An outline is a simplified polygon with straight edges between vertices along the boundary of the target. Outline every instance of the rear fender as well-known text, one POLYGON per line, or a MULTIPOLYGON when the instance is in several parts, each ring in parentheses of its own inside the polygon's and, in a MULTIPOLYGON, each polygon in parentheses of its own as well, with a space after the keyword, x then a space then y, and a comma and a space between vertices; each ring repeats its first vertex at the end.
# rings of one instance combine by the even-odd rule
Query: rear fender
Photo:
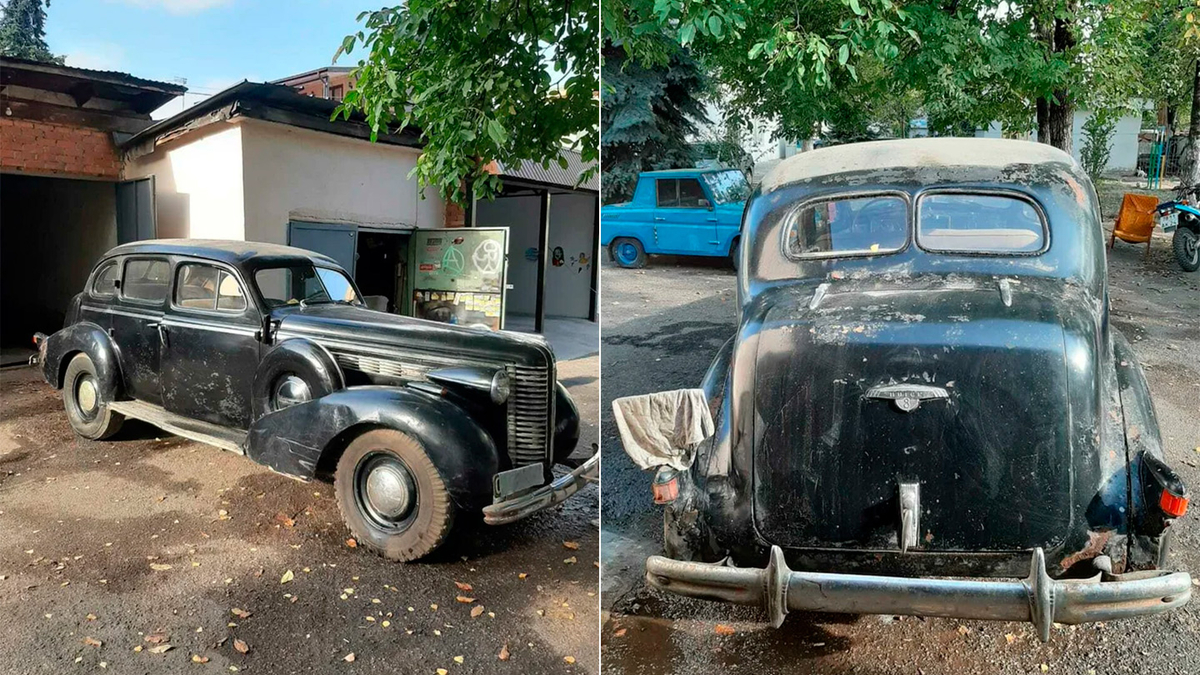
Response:
POLYGON ((344 389, 315 400, 266 414, 252 424, 247 441, 247 453, 252 459, 277 471, 305 479, 313 478, 319 467, 334 466, 341 451, 361 431, 377 428, 390 428, 410 435, 420 443, 442 475, 457 506, 469 511, 490 503, 493 477, 499 466, 499 455, 493 439, 474 418, 457 405, 438 396, 412 387, 369 386, 344 389))
POLYGON ((120 367, 117 348, 109 336, 99 325, 89 322, 81 322, 63 328, 47 338, 46 353, 43 364, 43 375, 46 382, 61 390, 68 363, 78 352, 87 354, 95 366, 102 399, 108 401, 117 400, 122 392, 120 367))

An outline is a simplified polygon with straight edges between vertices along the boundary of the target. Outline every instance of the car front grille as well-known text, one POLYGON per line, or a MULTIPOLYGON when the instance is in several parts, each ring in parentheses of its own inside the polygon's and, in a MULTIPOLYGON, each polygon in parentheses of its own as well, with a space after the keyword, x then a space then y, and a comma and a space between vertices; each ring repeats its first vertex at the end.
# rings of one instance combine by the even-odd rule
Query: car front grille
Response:
POLYGON ((550 368, 509 365, 507 369, 512 383, 510 398, 507 405, 508 417, 508 444, 509 454, 514 466, 521 466, 548 461, 554 422, 554 375, 550 368))

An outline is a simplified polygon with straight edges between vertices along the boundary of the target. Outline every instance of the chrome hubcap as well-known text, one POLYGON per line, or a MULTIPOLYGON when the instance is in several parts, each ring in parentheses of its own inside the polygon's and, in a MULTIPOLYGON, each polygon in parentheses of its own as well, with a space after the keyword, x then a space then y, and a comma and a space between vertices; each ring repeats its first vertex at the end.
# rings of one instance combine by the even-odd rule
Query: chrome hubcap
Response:
POLYGON ((88 377, 79 382, 77 389, 77 401, 82 411, 86 413, 90 413, 95 411, 97 405, 98 399, 95 383, 88 377))
POLYGON ((376 466, 369 473, 365 482, 365 491, 367 500, 371 508, 380 515, 390 519, 398 519, 405 515, 412 507, 412 491, 408 477, 402 468, 389 463, 376 466))

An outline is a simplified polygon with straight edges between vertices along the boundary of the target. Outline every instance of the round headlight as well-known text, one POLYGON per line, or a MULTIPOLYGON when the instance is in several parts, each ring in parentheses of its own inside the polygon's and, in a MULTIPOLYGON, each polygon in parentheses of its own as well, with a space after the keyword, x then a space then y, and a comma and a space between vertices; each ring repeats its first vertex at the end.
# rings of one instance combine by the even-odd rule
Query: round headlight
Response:
POLYGON ((496 372, 491 382, 490 391, 491 400, 497 405, 505 403, 508 399, 510 395, 510 380, 506 372, 502 370, 496 372))
POLYGON ((280 379, 274 390, 272 404, 273 410, 280 410, 301 403, 309 401, 311 397, 310 389, 306 382, 296 375, 288 375, 280 379))

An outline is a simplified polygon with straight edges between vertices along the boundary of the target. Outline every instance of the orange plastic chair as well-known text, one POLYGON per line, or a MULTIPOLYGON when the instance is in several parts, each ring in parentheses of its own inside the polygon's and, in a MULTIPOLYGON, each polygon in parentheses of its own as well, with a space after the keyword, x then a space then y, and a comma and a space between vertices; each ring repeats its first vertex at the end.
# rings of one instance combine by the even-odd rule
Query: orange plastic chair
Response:
POLYGON ((1123 197, 1122 204, 1115 222, 1109 249, 1114 247, 1117 238, 1130 243, 1146 243, 1146 257, 1149 255, 1151 238, 1155 225, 1154 213, 1158 202, 1157 196, 1127 193, 1123 197))

